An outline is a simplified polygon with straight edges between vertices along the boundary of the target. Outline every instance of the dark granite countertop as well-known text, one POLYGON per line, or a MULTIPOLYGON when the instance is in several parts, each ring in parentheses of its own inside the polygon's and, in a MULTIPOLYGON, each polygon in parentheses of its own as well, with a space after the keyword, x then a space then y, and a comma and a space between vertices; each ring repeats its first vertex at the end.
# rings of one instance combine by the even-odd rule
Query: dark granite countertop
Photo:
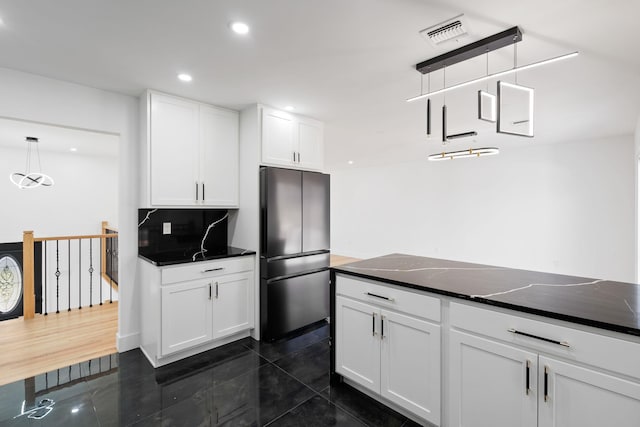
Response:
POLYGON ((206 252, 204 256, 198 253, 194 259, 194 255, 198 252, 190 251, 166 252, 162 252, 150 254, 138 254, 138 257, 157 266, 165 266, 188 263, 214 260, 233 257, 252 255, 256 254, 256 252, 250 250, 228 246, 226 249, 215 251, 206 252))
POLYGON ((377 280, 403 286, 506 308, 633 335, 640 336, 640 285, 607 280, 578 277, 460 262, 400 254, 392 254, 331 268, 336 272, 377 280))

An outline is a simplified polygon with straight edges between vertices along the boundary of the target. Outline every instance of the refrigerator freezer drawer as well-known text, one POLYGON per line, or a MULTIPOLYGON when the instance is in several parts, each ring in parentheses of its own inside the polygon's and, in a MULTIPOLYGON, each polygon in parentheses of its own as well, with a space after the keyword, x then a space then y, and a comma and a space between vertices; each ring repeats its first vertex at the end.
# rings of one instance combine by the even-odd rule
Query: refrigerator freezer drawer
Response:
POLYGON ((324 253, 284 259, 272 259, 262 258, 260 271, 262 279, 268 279, 299 274, 307 271, 316 270, 329 267, 330 257, 330 253, 324 253))
POLYGON ((279 338, 287 333, 329 317, 329 269, 318 272, 276 281, 267 284, 265 279, 261 281, 261 298, 267 298, 266 310, 261 313, 262 335, 264 339, 269 340, 279 338))

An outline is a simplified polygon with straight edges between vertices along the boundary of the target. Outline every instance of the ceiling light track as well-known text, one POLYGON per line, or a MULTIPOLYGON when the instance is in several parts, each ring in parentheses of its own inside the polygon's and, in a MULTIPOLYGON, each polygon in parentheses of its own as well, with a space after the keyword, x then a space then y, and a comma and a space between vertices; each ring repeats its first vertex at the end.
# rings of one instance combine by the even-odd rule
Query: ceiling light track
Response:
POLYGON ((522 31, 516 26, 509 29, 477 41, 430 59, 424 61, 416 65, 416 69, 423 74, 427 74, 434 71, 441 69, 472 58, 516 43, 522 41, 522 31))

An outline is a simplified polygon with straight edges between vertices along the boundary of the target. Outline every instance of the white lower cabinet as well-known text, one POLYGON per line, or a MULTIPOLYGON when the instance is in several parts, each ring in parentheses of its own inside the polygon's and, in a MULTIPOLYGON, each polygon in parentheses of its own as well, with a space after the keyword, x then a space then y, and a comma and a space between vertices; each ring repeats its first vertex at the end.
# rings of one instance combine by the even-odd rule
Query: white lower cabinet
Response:
POLYGON ((381 395, 404 408, 433 423, 439 424, 440 412, 440 326, 431 323, 417 318, 394 312, 381 310, 381 323, 384 327, 381 343, 381 395))
POLYGON ((380 392, 380 340, 378 335, 379 325, 379 308, 343 297, 336 296, 336 371, 344 376, 373 391, 380 392))
POLYGON ((621 427, 640 427, 640 384, 637 377, 640 346, 628 341, 473 306, 451 303, 449 338, 449 419, 451 427, 536 427, 599 427, 603 425, 621 427))
POLYGON ((251 320, 253 307, 250 303, 250 293, 253 292, 253 272, 240 273, 242 274, 225 275, 216 280, 214 284, 215 288, 211 291, 214 292, 212 308, 213 326, 213 339, 221 338, 252 327, 251 320))
POLYGON ((535 427, 537 423, 537 354, 476 336, 453 330, 450 333, 450 389, 449 397, 451 426, 478 427, 490 426, 495 427, 535 427))
POLYGON ((155 368, 218 346, 248 335, 254 324, 254 274, 255 256, 249 255, 219 260, 162 267, 155 267, 145 261, 140 261, 140 280, 142 284, 141 349, 155 368))
POLYGON ((591 369, 581 367, 552 358, 540 356, 539 361, 540 366, 539 381, 543 386, 540 391, 539 410, 539 427, 598 427, 605 426, 628 427, 640 427, 640 384, 591 369))
POLYGON ((208 342, 212 339, 212 307, 211 302, 208 298, 211 282, 199 280, 180 284, 169 285, 162 288, 161 293, 161 328, 162 332, 161 343, 161 354, 166 355, 208 342))
POLYGON ((440 326, 422 319, 342 296, 336 296, 336 372, 428 421, 437 425, 440 421, 440 326))

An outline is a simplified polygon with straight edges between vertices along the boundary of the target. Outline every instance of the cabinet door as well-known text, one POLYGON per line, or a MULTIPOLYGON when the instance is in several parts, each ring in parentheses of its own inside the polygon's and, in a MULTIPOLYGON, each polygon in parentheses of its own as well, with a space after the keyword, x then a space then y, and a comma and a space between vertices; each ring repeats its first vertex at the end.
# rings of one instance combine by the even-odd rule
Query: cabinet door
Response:
POLYGON ((486 339, 456 331, 450 331, 450 426, 455 427, 491 426, 496 427, 516 427, 520 426, 533 427, 537 426, 537 355, 523 350, 486 339))
POLYGON ((296 160, 294 151, 294 130, 295 122, 293 117, 289 114, 268 108, 264 108, 262 112, 262 163, 290 166, 296 164, 296 160))
POLYGON ((540 365, 539 382, 539 427, 598 427, 602 426, 633 427, 640 426, 640 384, 603 373, 541 356, 539 360, 540 365))
POLYGON ((249 329, 253 326, 252 323, 253 305, 251 302, 250 293, 253 292, 253 272, 244 273, 222 276, 214 280, 213 287, 213 338, 219 338, 233 334, 237 332, 249 329))
POLYGON ((212 303, 211 299, 212 289, 212 281, 194 281, 161 287, 161 352, 163 356, 207 342, 212 339, 212 303))
POLYGON ((298 160, 299 166, 310 169, 322 170, 324 162, 323 128, 322 124, 301 119, 298 124, 298 160))
POLYGON ((198 174, 198 123, 199 105, 168 96, 153 94, 151 96, 150 157, 150 178, 151 205, 191 206, 197 204, 196 197, 198 174))
POLYGON ((436 425, 440 425, 440 353, 441 349, 440 340, 440 326, 407 315, 381 310, 381 395, 386 398, 436 425))
POLYGON ((227 207, 238 207, 239 168, 239 141, 238 137, 239 127, 238 113, 202 105, 200 109, 200 181, 202 185, 201 199, 206 206, 227 207))
POLYGON ((380 314, 379 309, 370 305, 337 296, 336 301, 336 348, 335 352, 336 366, 336 372, 377 393, 380 391, 380 351, 379 322, 380 314))

